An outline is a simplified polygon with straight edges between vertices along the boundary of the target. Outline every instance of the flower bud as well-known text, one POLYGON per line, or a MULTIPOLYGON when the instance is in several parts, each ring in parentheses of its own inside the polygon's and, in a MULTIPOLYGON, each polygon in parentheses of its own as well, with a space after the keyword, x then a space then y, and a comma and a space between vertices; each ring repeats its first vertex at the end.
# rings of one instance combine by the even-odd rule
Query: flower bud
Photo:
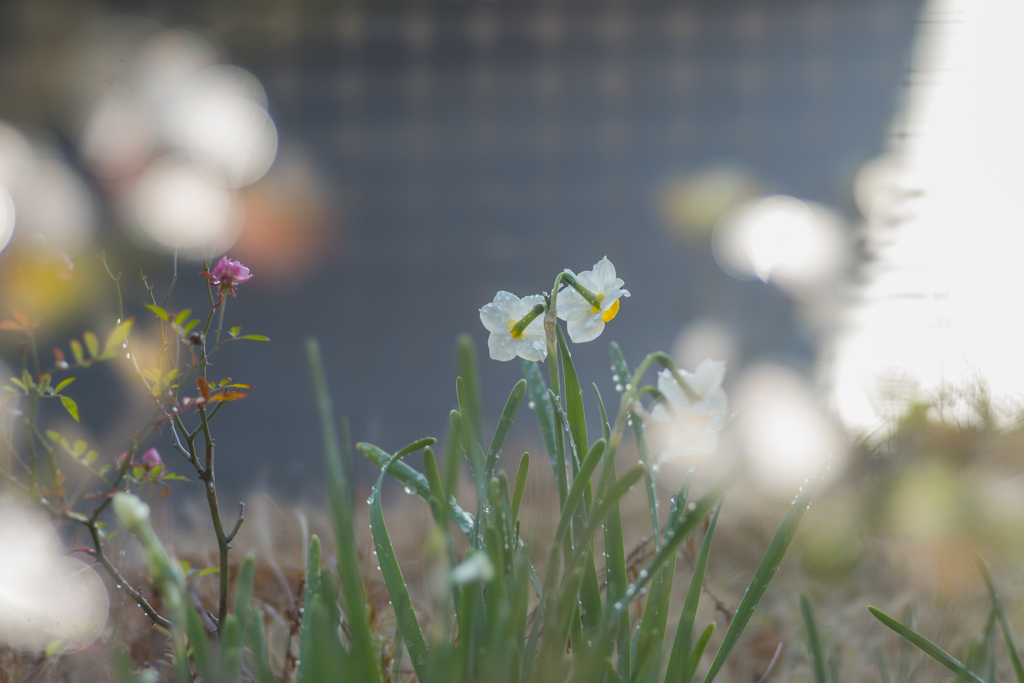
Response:
POLYGON ((148 469, 152 469, 163 464, 162 460, 158 452, 155 448, 151 448, 144 453, 141 458, 143 465, 148 469))
POLYGON ((113 508, 120 524, 128 531, 136 534, 149 523, 150 507, 135 495, 121 491, 113 496, 113 508))

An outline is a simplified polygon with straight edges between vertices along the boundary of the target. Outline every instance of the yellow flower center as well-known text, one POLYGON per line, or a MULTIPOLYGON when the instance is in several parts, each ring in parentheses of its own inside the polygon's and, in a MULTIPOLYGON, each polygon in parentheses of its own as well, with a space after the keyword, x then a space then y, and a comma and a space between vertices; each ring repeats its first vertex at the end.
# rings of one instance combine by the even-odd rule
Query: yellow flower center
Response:
POLYGON ((507 328, 514 339, 522 339, 523 335, 523 331, 517 331, 515 328, 517 321, 512 320, 506 324, 507 328))
POLYGON ((608 309, 603 313, 601 317, 604 322, 609 322, 615 318, 618 312, 619 308, 619 299, 616 299, 608 309))

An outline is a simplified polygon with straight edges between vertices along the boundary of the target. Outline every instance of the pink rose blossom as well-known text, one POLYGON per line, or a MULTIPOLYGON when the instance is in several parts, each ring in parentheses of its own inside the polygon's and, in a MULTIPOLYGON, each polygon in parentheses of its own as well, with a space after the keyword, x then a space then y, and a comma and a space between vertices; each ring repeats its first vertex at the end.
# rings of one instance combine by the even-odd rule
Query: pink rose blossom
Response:
POLYGON ((250 279, 252 275, 249 268, 244 265, 239 261, 229 259, 225 255, 218 263, 211 274, 213 278, 214 283, 223 288, 231 289, 236 285, 244 282, 250 279))
POLYGON ((217 305, 219 306, 225 292, 235 295, 235 286, 251 279, 252 275, 248 267, 240 262, 223 256, 211 272, 204 271, 202 275, 208 279, 212 284, 218 287, 220 298, 217 305))
POLYGON ((144 453, 141 458, 143 465, 148 469, 152 469, 163 464, 162 460, 158 452, 155 448, 151 448, 144 453))

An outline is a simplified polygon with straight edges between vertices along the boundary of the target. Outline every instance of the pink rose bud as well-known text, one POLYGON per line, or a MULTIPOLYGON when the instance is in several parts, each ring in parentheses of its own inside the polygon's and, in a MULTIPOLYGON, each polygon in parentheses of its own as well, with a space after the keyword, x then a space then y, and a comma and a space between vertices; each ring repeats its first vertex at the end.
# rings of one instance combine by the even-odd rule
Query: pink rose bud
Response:
POLYGON ((240 262, 224 256, 218 263, 211 274, 215 283, 223 289, 232 289, 235 285, 243 283, 252 277, 251 270, 240 262))
POLYGON ((141 458, 143 465, 148 469, 152 469, 163 464, 160 456, 158 452, 155 448, 151 448, 144 453, 141 458))

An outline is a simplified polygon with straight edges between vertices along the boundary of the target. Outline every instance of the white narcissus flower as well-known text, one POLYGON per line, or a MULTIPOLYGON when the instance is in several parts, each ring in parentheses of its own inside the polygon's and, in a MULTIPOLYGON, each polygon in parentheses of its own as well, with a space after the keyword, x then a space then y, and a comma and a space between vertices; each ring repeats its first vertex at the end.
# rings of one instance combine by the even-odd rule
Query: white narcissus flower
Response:
POLYGON ((516 356, 533 361, 541 361, 546 358, 547 350, 542 314, 538 315, 519 333, 514 329, 517 323, 539 304, 544 305, 544 298, 540 295, 531 295, 521 299, 512 293, 505 291, 499 291, 492 302, 479 309, 481 322, 490 333, 488 347, 491 359, 504 361, 513 360, 516 356))
POLYGON ((721 361, 704 360, 693 373, 680 369, 679 374, 700 398, 691 397, 678 383, 670 370, 666 369, 659 372, 657 386, 664 400, 651 410, 649 423, 652 428, 651 443, 658 463, 677 458, 696 458, 708 455, 717 450, 719 434, 727 419, 728 403, 726 395, 721 386, 725 371, 725 363, 721 361))
MULTIPOLYGON (((588 271, 584 271, 574 276, 578 283, 593 293, 598 298, 598 305, 593 304, 571 286, 566 286, 557 294, 557 317, 567 322, 568 334, 573 342, 578 343, 590 341, 598 337, 602 332, 606 322, 610 321, 617 315, 619 308, 619 298, 623 296, 629 297, 630 293, 622 288, 623 280, 617 277, 614 265, 605 256, 588 271)), ((572 271, 566 270, 572 276, 572 271)))

